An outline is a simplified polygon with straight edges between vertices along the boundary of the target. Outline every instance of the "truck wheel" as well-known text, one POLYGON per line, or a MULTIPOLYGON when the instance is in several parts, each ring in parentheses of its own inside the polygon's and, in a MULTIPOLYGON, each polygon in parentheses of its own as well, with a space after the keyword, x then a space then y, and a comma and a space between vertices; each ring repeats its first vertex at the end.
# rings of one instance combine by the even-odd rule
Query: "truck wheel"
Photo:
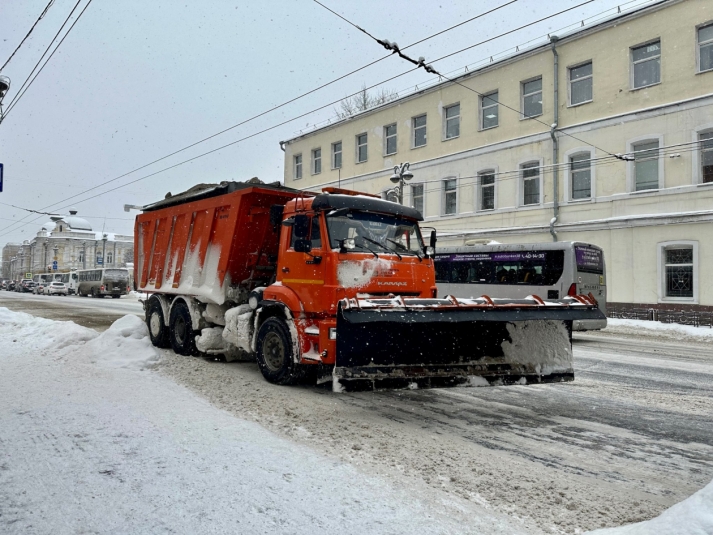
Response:
POLYGON ((269 382, 282 385, 294 384, 299 379, 294 362, 293 345, 288 327, 282 319, 275 317, 271 317, 266 320, 259 329, 257 341, 257 361, 264 378, 269 382))
POLYGON ((161 305, 157 299, 153 299, 148 302, 146 313, 146 322, 152 344, 156 347, 162 348, 166 348, 170 346, 169 339, 169 330, 164 321, 163 312, 161 305))
POLYGON ((170 343, 174 351, 178 354, 188 356, 194 356, 199 354, 195 344, 195 338, 196 334, 192 327, 192 320, 187 306, 182 301, 173 306, 170 316, 170 332, 169 337, 170 343))

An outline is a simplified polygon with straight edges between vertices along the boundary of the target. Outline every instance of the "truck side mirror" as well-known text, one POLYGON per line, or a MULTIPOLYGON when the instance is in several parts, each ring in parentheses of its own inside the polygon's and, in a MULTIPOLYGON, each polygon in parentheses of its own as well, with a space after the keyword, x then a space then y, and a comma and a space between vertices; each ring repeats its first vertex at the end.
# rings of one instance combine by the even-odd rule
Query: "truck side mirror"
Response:
POLYGON ((294 216, 293 235, 297 238, 306 238, 309 236, 310 224, 310 218, 305 215, 300 214, 294 216))
POLYGON ((297 252, 310 253, 312 248, 310 240, 304 239, 296 239, 294 245, 294 250, 297 252))

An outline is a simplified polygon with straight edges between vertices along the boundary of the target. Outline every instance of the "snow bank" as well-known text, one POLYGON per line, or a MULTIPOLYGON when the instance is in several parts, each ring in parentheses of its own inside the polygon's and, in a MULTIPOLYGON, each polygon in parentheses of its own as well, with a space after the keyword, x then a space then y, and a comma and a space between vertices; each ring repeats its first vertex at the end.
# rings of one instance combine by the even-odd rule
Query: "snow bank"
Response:
POLYGON ((673 506, 657 517, 650 520, 615 528, 608 528, 587 532, 592 535, 710 535, 713 531, 713 481, 708 485, 685 500, 673 506))
POLYGON ((607 327, 602 331, 606 333, 626 335, 645 335, 658 336, 678 340, 688 340, 692 339, 706 342, 713 341, 713 329, 702 327, 696 327, 687 325, 673 324, 666 324, 656 321, 633 320, 625 319, 607 318, 607 327))
POLYGON ((99 336, 97 332, 92 329, 80 326, 72 322, 61 322, 33 316, 23 312, 16 312, 0 306, 0 339, 5 344, 20 343, 24 349, 29 348, 35 351, 48 349, 59 350, 78 344, 82 344, 99 336))
POLYGON ((65 351, 65 355, 72 358, 76 356, 88 358, 92 362, 100 366, 110 368, 122 368, 136 370, 140 370, 151 367, 159 361, 159 355, 151 343, 146 325, 138 316, 128 315, 117 320, 105 331, 79 348, 74 347, 65 351))

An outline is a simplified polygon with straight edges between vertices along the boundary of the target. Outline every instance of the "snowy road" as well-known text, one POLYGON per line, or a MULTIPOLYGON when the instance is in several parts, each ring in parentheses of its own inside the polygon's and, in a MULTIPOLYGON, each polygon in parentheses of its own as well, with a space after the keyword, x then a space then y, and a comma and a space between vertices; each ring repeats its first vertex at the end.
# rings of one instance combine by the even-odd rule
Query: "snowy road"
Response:
MULTIPOLYGON (((649 519, 700 489, 713 479, 713 437, 710 432, 713 409, 713 352, 708 344, 666 341, 646 336, 619 338, 595 334, 577 335, 574 346, 576 379, 573 383, 551 385, 336 394, 328 390, 304 387, 276 387, 265 382, 254 363, 230 363, 182 357, 164 350, 158 372, 236 416, 256 422, 274 433, 355 468, 360 474, 381 479, 426 496, 446 496, 520 518, 528 533, 569 533, 649 519)), ((91 324, 95 310, 71 311, 78 323, 91 324)), ((31 301, 7 299, 1 292, 0 306, 40 306, 31 301)), ((84 305, 88 300, 68 299, 61 306, 84 305)), ((59 313, 36 308, 31 312, 38 315, 59 313)))

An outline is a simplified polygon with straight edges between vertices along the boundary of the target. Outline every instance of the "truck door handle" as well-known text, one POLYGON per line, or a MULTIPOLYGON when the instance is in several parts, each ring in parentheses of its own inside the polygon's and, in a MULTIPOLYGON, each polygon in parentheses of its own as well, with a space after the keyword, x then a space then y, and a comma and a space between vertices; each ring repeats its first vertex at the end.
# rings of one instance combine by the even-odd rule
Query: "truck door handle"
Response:
POLYGON ((282 267, 282 272, 284 273, 288 273, 290 271, 289 267, 282 267))

